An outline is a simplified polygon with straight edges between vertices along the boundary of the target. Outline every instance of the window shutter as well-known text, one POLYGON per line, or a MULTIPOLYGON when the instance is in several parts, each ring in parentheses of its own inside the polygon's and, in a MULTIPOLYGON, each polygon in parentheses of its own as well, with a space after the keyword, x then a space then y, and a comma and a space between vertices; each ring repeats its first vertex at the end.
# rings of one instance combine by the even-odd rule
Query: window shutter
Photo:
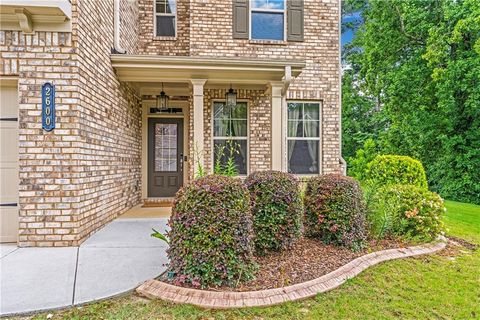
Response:
POLYGON ((233 38, 240 39, 249 39, 249 0, 233 0, 233 38))
POLYGON ((304 41, 304 5, 303 0, 287 0, 287 41, 304 41))

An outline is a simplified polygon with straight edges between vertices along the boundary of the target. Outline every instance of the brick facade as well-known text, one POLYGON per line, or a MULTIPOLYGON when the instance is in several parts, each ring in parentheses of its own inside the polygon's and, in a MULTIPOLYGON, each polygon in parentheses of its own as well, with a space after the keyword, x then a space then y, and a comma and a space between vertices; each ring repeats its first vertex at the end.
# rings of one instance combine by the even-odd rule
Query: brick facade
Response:
MULTIPOLYGON (((18 31, 0 31, 0 76, 18 76, 19 94, 19 171, 20 176, 19 197, 19 246, 70 246, 79 244, 106 223, 141 201, 141 189, 142 119, 139 94, 131 84, 119 81, 111 65, 110 56, 113 45, 113 0, 89 1, 72 0, 72 32, 36 32, 31 36, 18 31), (41 85, 49 80, 56 85, 57 128, 50 133, 41 129, 41 85)), ((305 40, 301 42, 273 42, 232 39, 232 1, 202 0, 178 0, 178 14, 177 37, 168 39, 155 37, 153 0, 121 1, 121 45, 131 54, 264 59, 303 59, 308 63, 302 74, 293 81, 286 95, 287 100, 322 100, 322 173, 340 172, 339 45, 339 2, 335 0, 305 0, 305 40)), ((271 140, 271 99, 268 90, 249 90, 239 89, 237 98, 249 100, 249 162, 250 172, 269 169, 271 164, 270 144, 271 140)), ((212 154, 211 123, 212 100, 224 98, 225 89, 209 88, 204 90, 204 115, 205 143, 203 147, 206 169, 210 171, 212 154)), ((190 142, 193 136, 192 108, 190 108, 190 142)), ((195 157, 191 145, 190 160, 195 157)))

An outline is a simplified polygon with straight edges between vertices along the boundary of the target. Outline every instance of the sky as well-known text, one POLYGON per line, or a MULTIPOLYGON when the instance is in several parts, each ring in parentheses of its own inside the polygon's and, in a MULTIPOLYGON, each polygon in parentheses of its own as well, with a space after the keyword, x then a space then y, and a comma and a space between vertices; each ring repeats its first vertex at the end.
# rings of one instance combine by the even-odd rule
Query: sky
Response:
MULTIPOLYGON (((354 34, 354 30, 350 29, 346 29, 342 34, 341 39, 341 43, 342 47, 346 44, 348 44, 353 38, 354 34)), ((350 22, 361 21, 361 17, 360 12, 357 12, 350 15, 347 15, 342 18, 342 22, 350 22)))

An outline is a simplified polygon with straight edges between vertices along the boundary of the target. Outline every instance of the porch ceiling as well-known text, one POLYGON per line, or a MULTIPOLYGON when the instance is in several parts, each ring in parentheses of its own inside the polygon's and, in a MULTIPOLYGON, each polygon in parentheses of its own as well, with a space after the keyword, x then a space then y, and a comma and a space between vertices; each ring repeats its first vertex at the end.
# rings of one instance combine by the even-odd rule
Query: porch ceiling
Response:
POLYGON ((299 75, 306 64, 305 61, 236 59, 206 58, 183 56, 156 56, 111 54, 112 65, 115 69, 120 80, 130 82, 189 82, 190 79, 206 79, 209 84, 223 84, 231 82, 238 84, 265 84, 272 81, 282 81, 285 75, 287 68, 291 68, 291 74, 294 78, 299 75))

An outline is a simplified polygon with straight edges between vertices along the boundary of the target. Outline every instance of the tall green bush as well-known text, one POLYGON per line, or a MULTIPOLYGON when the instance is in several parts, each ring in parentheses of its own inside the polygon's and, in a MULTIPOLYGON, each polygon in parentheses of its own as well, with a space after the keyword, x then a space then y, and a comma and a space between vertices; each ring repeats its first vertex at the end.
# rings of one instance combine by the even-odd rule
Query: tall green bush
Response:
POLYGON ((170 246, 167 252, 170 262, 170 271, 175 273, 175 282, 181 284, 186 283, 196 286, 226 285, 233 286, 242 281, 252 279, 255 266, 253 256, 253 233, 248 191, 238 179, 222 176, 210 175, 196 180, 183 188, 177 193, 169 223, 171 230, 167 233, 170 240, 170 246))
POLYGON ((407 156, 391 155, 379 155, 367 165, 365 177, 366 182, 371 186, 376 187, 398 184, 408 184, 415 185, 421 188, 427 189, 428 187, 425 171, 420 161, 407 156))
POLYGON ((446 210, 444 204, 443 199, 437 194, 413 185, 391 185, 381 188, 374 196, 371 211, 369 214, 369 220, 371 221, 375 235, 381 237, 388 235, 398 236, 410 239, 431 240, 444 230, 442 219, 446 210))
POLYGON ((291 247, 301 234, 302 206, 299 184, 298 180, 291 174, 275 171, 264 171, 251 173, 244 182, 250 193, 251 205, 253 218, 254 240, 256 252, 262 254, 269 250, 278 251, 291 247))
POLYGON ((360 248, 366 237, 367 232, 366 223, 366 210, 361 189, 357 181, 350 177, 330 174, 317 177, 310 178, 307 183, 304 200, 305 214, 305 231, 307 236, 321 239, 323 242, 347 246, 356 249, 360 248))

